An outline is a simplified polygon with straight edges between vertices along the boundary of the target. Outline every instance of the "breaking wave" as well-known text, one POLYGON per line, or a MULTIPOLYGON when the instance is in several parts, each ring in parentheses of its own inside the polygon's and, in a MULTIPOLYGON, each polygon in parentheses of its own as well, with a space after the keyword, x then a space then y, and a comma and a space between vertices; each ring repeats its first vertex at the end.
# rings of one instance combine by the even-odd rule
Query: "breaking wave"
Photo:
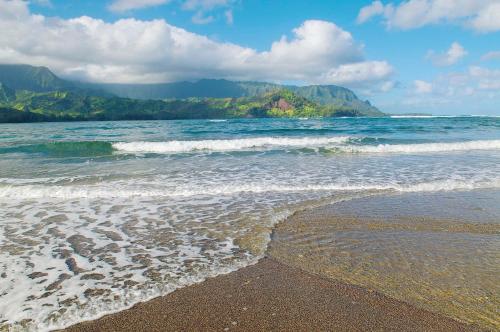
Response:
POLYGON ((261 148, 278 147, 318 147, 333 144, 343 143, 349 141, 351 137, 303 137, 299 138, 279 137, 258 137, 256 138, 247 138, 223 140, 222 139, 214 140, 180 141, 154 142, 126 142, 114 143, 113 146, 116 150, 131 153, 184 153, 198 151, 213 151, 217 152, 232 151, 261 148))
POLYGON ((373 144, 390 140, 365 137, 335 136, 337 137, 266 137, 231 139, 201 140, 183 140, 156 142, 139 141, 135 142, 118 142, 114 143, 102 141, 61 142, 52 142, 39 144, 5 147, 0 148, 0 154, 13 153, 41 154, 51 157, 92 157, 109 156, 116 152, 134 154, 150 153, 155 154, 171 154, 205 152, 231 152, 238 151, 280 149, 322 149, 327 152, 356 154, 365 153, 426 153, 483 150, 500 150, 500 140, 484 140, 441 143, 388 144, 373 144))
POLYGON ((482 178, 465 180, 453 179, 407 184, 390 183, 386 184, 352 184, 338 183, 319 185, 306 185, 300 186, 273 184, 246 184, 207 186, 202 186, 197 188, 157 189, 136 189, 95 186, 46 186, 38 185, 6 186, 0 187, 0 199, 36 199, 43 198, 78 199, 148 197, 154 198, 171 197, 216 196, 228 196, 243 193, 252 193, 256 194, 267 193, 281 193, 322 192, 357 191, 385 191, 408 192, 427 192, 480 189, 500 188, 500 178, 486 180, 482 178))
POLYGON ((484 150, 496 150, 500 149, 500 140, 483 140, 481 141, 469 141, 465 142, 443 143, 408 144, 382 144, 374 146, 343 146, 335 147, 335 149, 341 152, 352 153, 425 153, 446 152, 461 151, 484 150))
POLYGON ((157 142, 128 142, 114 143, 112 147, 119 151, 131 153, 185 153, 199 151, 224 152, 253 149, 278 147, 289 148, 323 148, 328 149, 333 152, 344 153, 427 153, 480 150, 500 150, 500 140, 486 140, 444 143, 390 144, 368 145, 360 145, 364 142, 373 140, 369 138, 359 138, 343 136, 344 137, 308 137, 298 138, 268 137, 241 139, 221 140, 181 141, 157 142))

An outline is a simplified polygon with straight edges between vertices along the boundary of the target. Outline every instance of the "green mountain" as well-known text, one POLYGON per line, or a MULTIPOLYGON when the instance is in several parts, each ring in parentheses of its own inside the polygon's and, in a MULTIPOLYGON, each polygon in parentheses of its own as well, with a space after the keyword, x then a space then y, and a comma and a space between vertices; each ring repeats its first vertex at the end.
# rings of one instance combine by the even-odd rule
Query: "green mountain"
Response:
POLYGON ((28 112, 23 112, 12 108, 8 108, 0 106, 0 123, 13 123, 36 122, 49 121, 51 120, 42 115, 34 113, 28 112))
POLYGON ((41 93, 24 91, 18 92, 15 101, 0 104, 0 122, 55 121, 119 120, 153 120, 198 119, 242 118, 313 117, 356 116, 362 116, 359 112, 346 108, 320 105, 300 96, 289 90, 281 89, 256 97, 226 98, 197 98, 169 100, 146 100, 115 97, 90 96, 71 91, 60 91, 41 93))
POLYGON ((202 80, 195 82, 184 82, 161 84, 138 85, 94 84, 65 81, 59 78, 46 68, 23 65, 0 65, 0 122, 104 120, 180 119, 280 117, 323 117, 346 116, 380 116, 384 115, 368 102, 361 101, 351 90, 335 86, 310 86, 306 87, 288 86, 258 82, 235 82, 224 80, 202 80))
POLYGON ((349 108, 367 115, 380 115, 379 111, 368 102, 360 100, 351 90, 333 85, 319 85, 299 87, 295 86, 288 86, 262 82, 236 82, 225 80, 205 79, 194 82, 180 82, 156 84, 98 84, 67 81, 59 78, 46 67, 37 67, 26 65, 0 65, 0 82, 15 90, 26 90, 36 92, 43 92, 63 90, 75 90, 81 93, 92 95, 125 97, 123 98, 160 100, 167 99, 207 98, 234 98, 259 96, 276 90, 285 89, 291 90, 298 95, 323 105, 332 105, 349 108))
POLYGON ((0 82, 0 103, 7 103, 15 100, 16 99, 16 95, 15 91, 4 84, 0 82))
POLYGON ((110 97, 114 95, 104 90, 93 84, 83 84, 62 79, 57 76, 45 67, 36 67, 28 65, 14 65, 0 64, 0 83, 16 91, 48 92, 55 91, 74 91, 81 94, 88 95, 105 96, 110 97))
POLYGON ((73 84, 72 83, 61 79, 54 74, 46 67, 36 67, 28 65, 10 65, 0 64, 0 82, 15 90, 27 90, 37 92, 44 92, 70 88, 73 84))
POLYGON ((349 108, 358 111, 366 116, 380 116, 381 112, 375 107, 371 105, 369 101, 363 101, 358 98, 353 91, 346 88, 333 85, 315 85, 311 86, 299 87, 290 89, 303 97, 323 105, 332 105, 340 107, 349 108))
POLYGON ((194 82, 182 82, 155 84, 112 84, 82 85, 88 87, 93 86, 100 88, 117 96, 136 99, 176 99, 199 98, 231 98, 254 97, 278 90, 285 89, 292 91, 298 95, 322 105, 333 105, 341 107, 351 108, 369 116, 373 116, 380 115, 380 111, 368 102, 361 100, 349 89, 333 85, 318 85, 301 87, 259 82, 236 82, 225 80, 204 79, 194 82))

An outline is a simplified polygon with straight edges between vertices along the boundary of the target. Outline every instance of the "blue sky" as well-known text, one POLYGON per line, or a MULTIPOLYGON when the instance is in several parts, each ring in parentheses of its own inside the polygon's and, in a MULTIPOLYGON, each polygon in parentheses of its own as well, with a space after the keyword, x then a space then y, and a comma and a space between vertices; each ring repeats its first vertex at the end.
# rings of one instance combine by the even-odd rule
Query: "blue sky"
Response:
POLYGON ((0 36, 0 62, 23 62, 48 66, 61 76, 82 80, 108 82, 157 82, 204 78, 248 79, 300 84, 336 84, 346 86, 387 112, 428 112, 436 114, 500 114, 500 0, 457 0, 351 1, 329 0, 304 1, 266 0, 112 0, 105 1, 61 0, 41 0, 26 2, 19 0, 0 0, 0 30, 3 23, 12 30, 31 32, 36 36, 15 35, 0 36))

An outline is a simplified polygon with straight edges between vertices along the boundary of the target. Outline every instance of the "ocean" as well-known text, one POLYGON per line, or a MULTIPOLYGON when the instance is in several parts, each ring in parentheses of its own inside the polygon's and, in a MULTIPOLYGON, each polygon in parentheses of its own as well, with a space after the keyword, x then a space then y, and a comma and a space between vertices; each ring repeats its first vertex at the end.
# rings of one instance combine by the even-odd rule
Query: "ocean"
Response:
MULTIPOLYGON (((265 255, 274 227, 298 211, 384 195, 406 195, 497 191, 500 187, 500 117, 459 117, 396 117, 374 118, 198 120, 194 121, 148 121, 0 124, 0 329, 27 330, 47 330, 66 326, 130 307, 134 304, 254 263, 265 255)), ((497 232, 496 238, 485 241, 492 247, 490 265, 499 258, 500 248, 497 232)), ((369 233, 358 239, 358 243, 375 237, 369 233)), ((439 207, 433 215, 439 217, 439 207)))

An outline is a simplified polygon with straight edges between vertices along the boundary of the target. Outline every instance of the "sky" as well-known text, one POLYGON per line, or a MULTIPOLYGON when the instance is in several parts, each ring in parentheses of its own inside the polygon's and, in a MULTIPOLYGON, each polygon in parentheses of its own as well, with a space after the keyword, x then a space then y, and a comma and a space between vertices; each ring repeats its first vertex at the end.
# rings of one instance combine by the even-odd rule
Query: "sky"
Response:
POLYGON ((0 0, 0 63, 22 63, 47 66, 59 76, 79 81, 125 83, 152 83, 211 78, 265 81, 297 85, 332 84, 348 87, 364 99, 368 99, 383 111, 391 113, 473 114, 500 115, 500 0, 287 0, 10 0, 0 0))

